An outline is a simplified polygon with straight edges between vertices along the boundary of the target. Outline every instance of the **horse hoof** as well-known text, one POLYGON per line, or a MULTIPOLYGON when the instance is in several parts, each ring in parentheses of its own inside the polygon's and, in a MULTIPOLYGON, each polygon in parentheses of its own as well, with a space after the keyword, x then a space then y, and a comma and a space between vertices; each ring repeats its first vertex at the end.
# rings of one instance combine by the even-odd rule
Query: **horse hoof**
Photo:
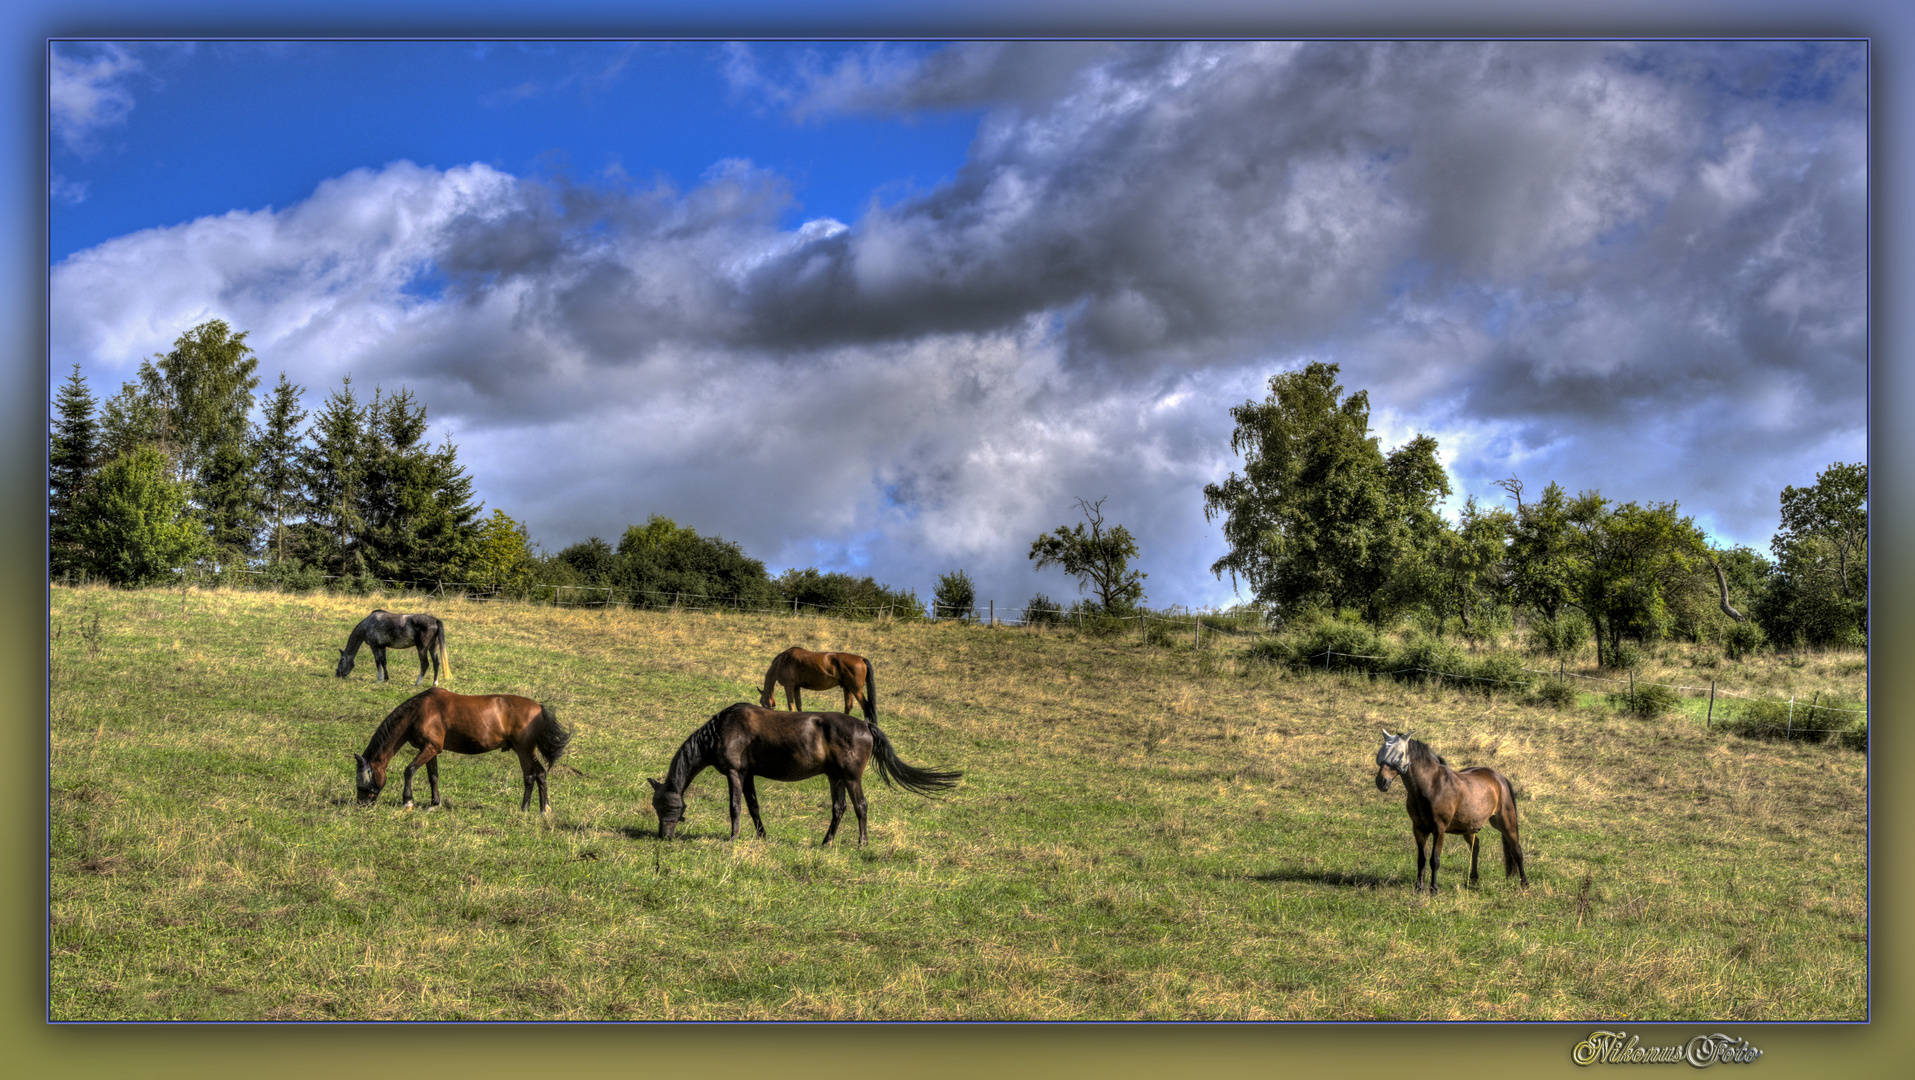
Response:
POLYGON ((406 810, 410 810, 414 809, 414 803, 410 801, 406 801, 401 804, 401 809, 406 810))

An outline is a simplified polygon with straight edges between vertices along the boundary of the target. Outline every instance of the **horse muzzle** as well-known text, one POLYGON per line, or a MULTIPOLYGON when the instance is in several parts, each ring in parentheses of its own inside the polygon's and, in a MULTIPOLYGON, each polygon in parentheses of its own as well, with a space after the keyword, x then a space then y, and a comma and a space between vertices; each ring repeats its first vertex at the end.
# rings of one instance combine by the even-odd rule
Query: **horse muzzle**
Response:
POLYGON ((1398 775, 1397 771, 1386 765, 1379 768, 1374 781, 1379 791, 1387 791, 1398 775))

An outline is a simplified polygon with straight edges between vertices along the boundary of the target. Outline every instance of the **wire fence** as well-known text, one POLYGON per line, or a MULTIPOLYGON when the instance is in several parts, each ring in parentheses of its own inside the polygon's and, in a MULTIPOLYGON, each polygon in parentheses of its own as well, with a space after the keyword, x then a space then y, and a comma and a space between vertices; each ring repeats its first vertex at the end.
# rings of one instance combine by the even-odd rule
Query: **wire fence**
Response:
MULTIPOLYGON (((688 591, 636 590, 599 586, 400 580, 361 575, 328 575, 306 572, 296 584, 331 587, 334 582, 476 602, 521 602, 559 607, 742 613, 862 619, 947 621, 988 627, 1067 628, 1122 635, 1132 623, 1145 639, 1171 642, 1187 634, 1196 648, 1206 635, 1264 638, 1273 630, 1257 610, 1210 611, 1177 605, 1164 610, 1112 614, 1078 605, 997 609, 994 601, 964 607, 931 602, 927 607, 902 604, 862 605, 842 602, 824 605, 797 600, 769 602, 761 598, 726 597, 688 591)), ((1523 675, 1626 687, 1621 696, 1632 702, 1651 686, 1679 695, 1708 695, 1705 725, 1791 739, 1856 735, 1859 716, 1864 740, 1868 709, 1821 705, 1819 693, 1809 702, 1728 690, 1712 682, 1706 687, 1640 680, 1587 675, 1560 668, 1555 671, 1521 667, 1523 675), (1717 702, 1732 698, 1739 706, 1718 718, 1717 702)), ((1357 672, 1396 679, 1419 677, 1440 687, 1445 682, 1491 684, 1530 689, 1534 678, 1518 679, 1410 665, 1399 667, 1358 667, 1357 672)), ((234 568, 183 575, 181 586, 254 583, 253 587, 270 589, 289 584, 271 571, 234 568)), ((1388 656, 1326 650, 1287 664, 1298 669, 1332 671, 1333 658, 1388 663, 1388 656)))
MULTIPOLYGON (((1577 680, 1626 687, 1625 700, 1637 700, 1647 687, 1660 687, 1678 695, 1708 695, 1705 725, 1711 728, 1721 725, 1744 733, 1778 736, 1788 739, 1810 739, 1832 735, 1851 736, 1858 732, 1853 717, 1862 719, 1861 732, 1865 732, 1868 709, 1821 705, 1819 691, 1809 703, 1801 703, 1795 695, 1786 698, 1744 693, 1718 687, 1713 680, 1707 688, 1637 679, 1632 672, 1627 679, 1590 676, 1559 669, 1555 671, 1522 667, 1523 674, 1563 680, 1577 680), (1716 705, 1719 698, 1731 698, 1748 706, 1717 719, 1716 705)), ((1431 676, 1439 687, 1445 681, 1492 683, 1528 689, 1535 680, 1520 680, 1412 666, 1362 670, 1370 674, 1399 678, 1410 675, 1431 676)), ((1390 657, 1325 650, 1291 666, 1315 669, 1314 661, 1320 657, 1327 673, 1333 657, 1387 662, 1390 657)))

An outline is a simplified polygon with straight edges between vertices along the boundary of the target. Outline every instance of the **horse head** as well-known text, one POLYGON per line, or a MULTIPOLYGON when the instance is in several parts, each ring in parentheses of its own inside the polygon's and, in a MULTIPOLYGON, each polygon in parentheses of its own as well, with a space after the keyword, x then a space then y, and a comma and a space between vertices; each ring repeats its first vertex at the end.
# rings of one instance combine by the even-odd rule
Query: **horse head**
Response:
POLYGON ((684 815, 684 804, 682 794, 674 791, 655 779, 647 778, 654 791, 652 803, 659 820, 658 839, 670 839, 684 815))
POLYGON ((355 752, 350 755, 356 760, 356 771, 355 780, 358 802, 363 805, 370 804, 376 801, 385 784, 385 766, 381 764, 376 765, 360 754, 355 752))
POLYGON ((339 658, 335 672, 336 677, 345 678, 353 671, 355 656, 343 649, 339 651, 339 658))
POLYGON ((1396 777, 1408 773, 1407 753, 1409 741, 1407 732, 1392 736, 1385 727, 1383 731, 1385 738, 1375 756, 1375 763, 1379 767, 1374 781, 1379 791, 1387 791, 1396 777))

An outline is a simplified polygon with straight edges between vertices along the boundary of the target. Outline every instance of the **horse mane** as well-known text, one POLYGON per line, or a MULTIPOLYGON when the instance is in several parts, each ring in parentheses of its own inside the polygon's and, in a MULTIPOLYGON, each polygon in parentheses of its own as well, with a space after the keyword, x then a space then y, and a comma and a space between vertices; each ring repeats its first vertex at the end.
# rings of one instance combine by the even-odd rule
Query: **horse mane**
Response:
POLYGON ((664 783, 668 789, 682 792, 696 771, 704 767, 704 763, 716 757, 721 744, 720 721, 730 711, 729 707, 711 718, 687 737, 675 753, 668 768, 664 783))
POLYGON ((399 738, 415 717, 426 693, 420 693, 406 700, 392 710, 371 735, 363 756, 369 760, 376 760, 386 746, 393 745, 395 750, 399 738))
POLYGON ((1408 741, 1407 758, 1412 763, 1419 761, 1430 762, 1437 764, 1447 765, 1447 761, 1431 747, 1419 740, 1412 738, 1408 741))

